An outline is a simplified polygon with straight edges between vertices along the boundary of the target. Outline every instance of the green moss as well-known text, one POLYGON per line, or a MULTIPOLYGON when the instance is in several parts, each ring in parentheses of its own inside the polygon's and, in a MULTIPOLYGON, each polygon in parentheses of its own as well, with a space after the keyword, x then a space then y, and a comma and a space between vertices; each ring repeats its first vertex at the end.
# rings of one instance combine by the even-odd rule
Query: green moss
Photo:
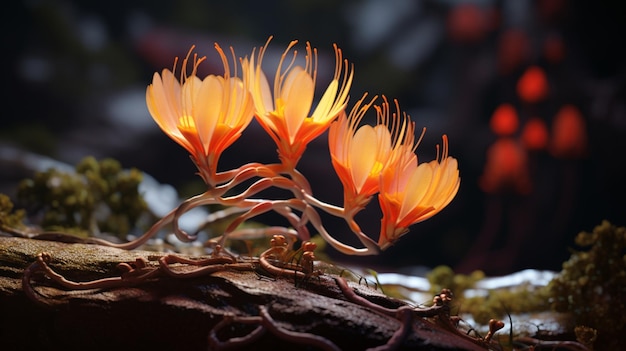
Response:
POLYGON ((513 314, 545 311, 549 309, 549 296, 547 288, 543 287, 535 287, 530 284, 522 284, 515 287, 490 291, 486 295, 467 298, 462 301, 459 307, 464 313, 469 313, 474 317, 475 321, 483 325, 487 325, 490 319, 495 318, 500 319, 504 319, 508 313, 513 314))
POLYGON ((111 159, 105 159, 98 161, 93 157, 86 157, 77 164, 74 172, 63 172, 53 168, 43 172, 37 172, 32 178, 21 181, 18 187, 17 199, 30 211, 36 213, 42 227, 47 230, 58 230, 84 236, 101 232, 107 232, 124 237, 135 225, 140 216, 146 212, 147 207, 138 189, 142 176, 141 172, 135 169, 124 171, 118 161, 111 159))
POLYGON ((9 196, 0 193, 0 229, 5 230, 16 229, 20 229, 24 227, 23 221, 25 217, 25 212, 23 209, 19 209, 15 210, 14 205, 9 196))
POLYGON ((476 283, 486 277, 482 271, 475 271, 468 275, 460 274, 455 274, 449 266, 437 266, 426 276, 431 285, 431 292, 435 294, 443 288, 451 289, 455 297, 455 305, 459 313, 471 314, 476 322, 485 325, 493 318, 501 319, 505 317, 507 313, 523 313, 537 311, 544 311, 549 309, 547 288, 534 287, 529 284, 523 284, 512 288, 492 290, 488 291, 484 294, 467 297, 466 291, 475 287, 476 283))
POLYGON ((572 250, 571 258, 563 264, 563 270, 549 285, 551 297, 551 305, 556 311, 572 313, 575 318, 577 325, 583 325, 597 330, 597 343, 598 349, 617 349, 617 340, 623 340, 623 332, 626 328, 626 227, 617 227, 606 221, 594 228, 593 233, 581 232, 575 239, 576 244, 587 249, 583 251, 572 250))
POLYGON ((429 272, 426 277, 430 284, 432 293, 435 294, 439 293, 444 288, 450 289, 456 295, 462 294, 466 290, 475 286, 475 283, 479 281, 485 277, 484 272, 478 270, 473 272, 469 275, 455 274, 451 267, 443 265, 435 267, 431 272, 429 272))

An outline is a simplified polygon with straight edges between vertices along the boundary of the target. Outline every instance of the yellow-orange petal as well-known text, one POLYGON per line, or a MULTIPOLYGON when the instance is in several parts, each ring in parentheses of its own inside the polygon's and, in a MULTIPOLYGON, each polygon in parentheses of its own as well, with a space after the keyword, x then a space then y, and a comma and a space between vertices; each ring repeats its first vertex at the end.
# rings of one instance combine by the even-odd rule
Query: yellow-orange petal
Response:
POLYGON ((219 122, 222 109, 226 107, 222 105, 224 92, 223 81, 224 80, 210 74, 201 82, 197 92, 197 96, 192 103, 198 135, 203 143, 203 150, 204 154, 209 154, 209 143, 215 138, 214 133, 216 126, 219 122))
MULTIPOLYGON (((152 83, 146 89, 146 100, 149 112, 155 121, 164 132, 183 147, 188 150, 199 169, 201 175, 206 182, 215 186, 216 164, 223 150, 235 141, 253 118, 253 102, 246 83, 236 76, 231 76, 230 64, 222 50, 216 43, 215 47, 222 60, 224 71, 224 76, 210 75, 202 79, 196 75, 198 66, 206 57, 193 56, 193 70, 189 75, 186 70, 193 47, 183 61, 179 81, 171 70, 163 70, 161 75, 155 72, 152 83)), ((233 49, 231 50, 236 68, 237 64, 233 49)))
POLYGON ((417 164, 417 158, 412 154, 406 153, 401 155, 394 171, 388 170, 383 173, 382 182, 380 190, 379 201, 383 214, 379 244, 383 248, 391 244, 400 235, 406 233, 409 226, 427 219, 438 213, 449 204, 458 191, 460 181, 457 160, 447 155, 447 139, 445 135, 441 160, 437 159, 427 163, 417 164))
POLYGON ((377 161, 376 157, 378 152, 378 144, 376 141, 376 133, 372 127, 367 125, 359 128, 352 138, 352 144, 350 145, 349 162, 352 175, 352 180, 357 192, 360 192, 364 184, 370 175, 377 161))
POLYGON ((166 133, 170 131, 176 130, 176 126, 177 122, 175 116, 177 116, 177 107, 176 101, 171 95, 178 95, 173 89, 179 90, 181 85, 176 81, 167 81, 168 73, 171 78, 171 72, 164 70, 162 74, 154 73, 152 84, 147 87, 147 102, 148 108, 155 121, 166 133), (164 79, 168 83, 164 84, 164 79), (165 90, 167 86, 168 91, 165 90))
POLYGON ((261 69, 263 59, 269 41, 261 48, 256 56, 244 61, 245 76, 249 77, 250 87, 254 101, 256 118, 277 144, 279 155, 282 161, 293 165, 297 163, 309 142, 323 133, 334 119, 344 110, 347 99, 348 91, 352 81, 352 72, 348 68, 348 64, 341 56, 341 51, 335 46, 336 60, 335 75, 315 109, 311 111, 314 97, 317 72, 317 52, 307 42, 304 67, 294 63, 298 52, 294 52, 291 58, 289 54, 298 41, 292 41, 282 55, 278 65, 271 90, 266 78, 261 69))
POLYGON ((294 143, 294 140, 304 122, 307 118, 313 101, 314 88, 313 78, 305 71, 296 67, 289 75, 282 92, 284 107, 283 117, 286 123, 288 135, 282 136, 283 138, 288 139, 290 143, 294 143))
MULTIPOLYGON (((336 96, 339 82, 336 80, 332 80, 329 84, 313 113, 310 117, 315 121, 319 121, 328 118, 328 116, 332 116, 337 114, 337 111, 333 111, 336 96)), ((341 108, 345 107, 345 103, 341 108)))

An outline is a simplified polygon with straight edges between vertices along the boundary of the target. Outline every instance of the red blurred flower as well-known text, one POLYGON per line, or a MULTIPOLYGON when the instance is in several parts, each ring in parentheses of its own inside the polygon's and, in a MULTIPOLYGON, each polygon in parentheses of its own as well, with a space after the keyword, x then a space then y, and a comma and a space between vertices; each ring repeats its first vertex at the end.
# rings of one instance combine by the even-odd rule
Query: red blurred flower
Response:
POLYGON ((587 152, 587 134, 585 122, 579 109, 572 105, 563 105, 555 117, 552 124, 552 141, 550 147, 550 151, 555 157, 564 158, 579 158, 585 156, 587 152))
POLYGON ((536 103, 545 99, 548 94, 548 82, 544 70, 537 66, 530 66, 519 79, 517 85, 517 93, 521 100, 528 103, 536 103))
POLYGON ((490 122, 490 128, 496 135, 501 136, 508 136, 513 135, 517 131, 519 124, 518 117, 517 113, 515 109, 512 105, 507 103, 504 103, 499 105, 493 113, 490 122))
POLYGON ((530 56, 530 44, 526 33, 521 30, 515 29, 509 29, 501 34, 498 40, 497 57, 498 69, 501 74, 508 74, 521 65, 526 63, 530 56))
POLYGON ((523 145, 526 149, 531 150, 542 150, 546 148, 548 144, 549 136, 548 129, 546 124, 541 118, 535 117, 531 117, 525 124, 522 130, 521 139, 523 145))
POLYGON ((518 142, 510 138, 501 138, 491 145, 487 152, 487 156, 484 170, 482 175, 479 180, 479 184, 482 190, 489 193, 508 192, 512 191, 521 194, 527 194, 531 188, 531 184, 528 172, 527 155, 525 151, 518 142))

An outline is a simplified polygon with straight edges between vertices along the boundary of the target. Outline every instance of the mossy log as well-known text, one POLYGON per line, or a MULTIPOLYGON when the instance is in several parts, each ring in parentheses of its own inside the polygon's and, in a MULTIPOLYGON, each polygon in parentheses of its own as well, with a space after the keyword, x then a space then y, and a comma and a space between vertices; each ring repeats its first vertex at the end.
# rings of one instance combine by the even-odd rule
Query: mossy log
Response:
MULTIPOLYGON (((65 288, 41 274, 34 275, 30 281, 37 299, 28 296, 23 290, 22 281, 25 270, 35 261, 38 254, 45 252, 51 255, 50 267, 74 282, 119 276, 118 264, 142 258, 157 266, 158 253, 138 250, 128 251, 103 246, 8 237, 0 237, 0 350, 32 350, 36 349, 59 350, 211 350, 209 338, 212 329, 227 316, 258 316, 261 308, 267 311, 278 325, 286 330, 317 335, 327 339, 343 350, 363 350, 385 344, 401 326, 400 321, 348 300, 328 274, 321 278, 311 278, 304 282, 295 282, 293 277, 268 277, 251 270, 245 271, 223 270, 196 278, 180 279, 162 276, 138 284, 105 289, 73 290, 65 288)), ((484 350, 482 346, 423 317, 413 320, 412 330, 398 349, 415 350, 484 350)), ((299 345, 267 332, 254 341, 250 349, 318 349, 310 345, 299 345)), ((389 308, 400 307, 403 302, 389 298, 371 287, 350 281, 349 286, 368 300, 389 308)), ((221 328, 219 337, 223 339, 246 335, 254 330, 254 326, 233 323, 229 328, 221 328)))

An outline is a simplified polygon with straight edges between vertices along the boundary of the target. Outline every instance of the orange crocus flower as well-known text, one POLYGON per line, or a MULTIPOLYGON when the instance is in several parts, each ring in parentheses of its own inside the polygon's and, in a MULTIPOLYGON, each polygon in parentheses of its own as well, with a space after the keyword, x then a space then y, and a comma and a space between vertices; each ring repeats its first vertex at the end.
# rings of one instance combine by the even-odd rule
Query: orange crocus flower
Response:
POLYGON ((379 192, 379 180, 383 169, 394 162, 393 154, 400 148, 409 145, 413 148, 414 140, 414 123, 410 121, 406 114, 401 114, 396 100, 396 113, 390 114, 390 107, 387 99, 383 96, 384 102, 379 106, 374 106, 377 112, 377 126, 364 125, 359 127, 361 120, 374 102, 376 96, 368 103, 362 106, 365 96, 355 104, 348 117, 344 112, 329 128, 329 147, 333 166, 344 187, 344 207, 347 212, 361 210, 369 201, 371 196, 379 192))
POLYGON ((282 55, 276 72, 272 91, 266 77, 261 68, 264 55, 270 40, 260 49, 257 58, 253 53, 250 60, 244 60, 244 69, 250 78, 250 88, 254 101, 257 119, 261 125, 277 144, 279 156, 284 165, 293 169, 301 157, 308 143, 326 130, 330 124, 345 108, 348 98, 348 94, 353 78, 353 70, 349 68, 348 60, 343 60, 341 50, 335 45, 336 62, 334 76, 316 107, 311 114, 317 76, 317 52, 307 41, 304 67, 296 65, 297 51, 294 52, 285 69, 284 65, 289 53, 298 41, 292 41, 282 55))
POLYGON ((382 175, 380 187, 379 201, 383 216, 381 223, 381 230, 378 244, 383 250, 391 245, 401 236, 407 233, 409 226, 427 219, 439 212, 449 204, 455 196, 459 188, 460 180, 457 159, 448 156, 448 137, 444 135, 441 157, 427 163, 418 164, 417 155, 405 149, 398 149, 401 154, 395 166, 385 169, 382 175))
POLYGON ((193 47, 183 61, 180 74, 180 79, 176 78, 176 58, 173 70, 164 69, 161 75, 154 73, 153 82, 147 88, 146 94, 147 106, 152 117, 165 133, 188 151, 199 170, 200 175, 206 183, 213 186, 217 183, 216 176, 217 162, 222 152, 240 137, 241 133, 252 120, 254 110, 251 96, 247 89, 247 85, 236 73, 237 62, 234 61, 236 74, 232 77, 228 60, 219 45, 215 44, 215 48, 221 57, 225 72, 223 76, 209 75, 201 80, 197 75, 198 66, 206 57, 199 58, 194 53, 191 74, 187 75, 187 66, 193 47))

